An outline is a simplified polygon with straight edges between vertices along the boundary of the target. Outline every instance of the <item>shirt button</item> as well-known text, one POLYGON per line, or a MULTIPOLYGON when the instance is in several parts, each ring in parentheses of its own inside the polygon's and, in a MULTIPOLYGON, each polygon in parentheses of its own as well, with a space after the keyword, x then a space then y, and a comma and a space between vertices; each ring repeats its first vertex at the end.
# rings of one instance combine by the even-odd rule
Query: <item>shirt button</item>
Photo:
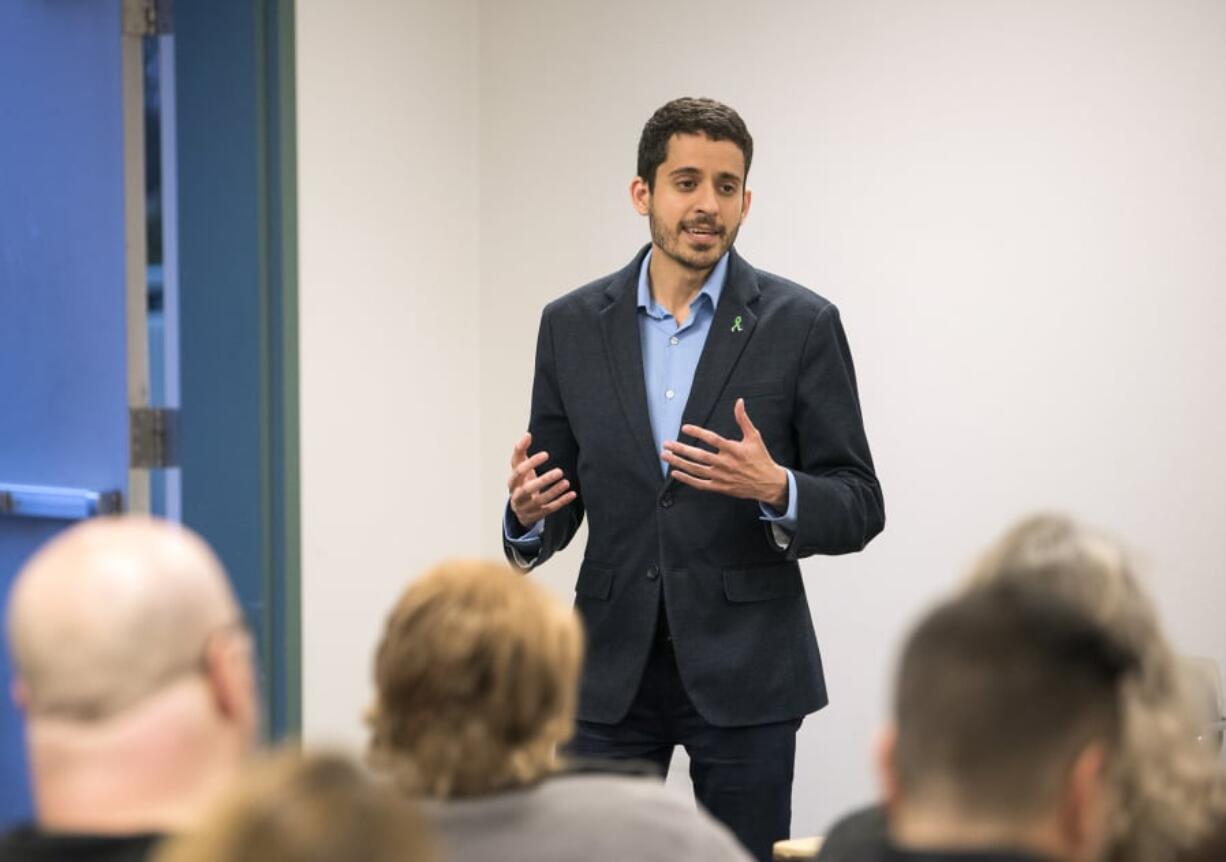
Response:
POLYGON ((675 336, 671 336, 669 340, 670 345, 675 345, 679 344, 679 338, 675 336))
POLYGON ((670 389, 665 392, 665 397, 670 400, 674 398, 675 394, 674 390, 670 389))

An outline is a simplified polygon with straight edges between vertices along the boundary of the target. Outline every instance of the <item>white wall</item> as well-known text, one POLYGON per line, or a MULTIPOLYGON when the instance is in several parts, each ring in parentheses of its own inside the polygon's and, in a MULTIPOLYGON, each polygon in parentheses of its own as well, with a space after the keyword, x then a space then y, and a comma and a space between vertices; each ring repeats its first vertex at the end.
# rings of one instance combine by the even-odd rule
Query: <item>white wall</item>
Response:
MULTIPOLYGON (((351 21, 357 3, 329 16, 300 4, 299 74, 304 322, 303 357, 307 732, 352 723, 358 687, 336 689, 370 639, 394 583, 428 559, 461 550, 496 555, 508 450, 526 422, 536 324, 544 301, 625 263, 648 235, 626 198, 639 130, 653 108, 677 94, 708 94, 738 107, 756 138, 754 209, 737 245, 753 263, 803 282, 839 303, 857 361, 865 419, 885 491, 888 527, 863 555, 805 562, 806 578, 833 702, 800 732, 794 832, 818 832, 838 812, 874 792, 867 751, 882 714, 893 654, 908 624, 1011 519, 1038 506, 1062 508, 1123 534, 1150 556, 1153 589, 1181 649, 1226 659, 1224 540, 1226 517, 1226 399, 1218 376, 1225 365, 1226 195, 1226 6, 1215 2, 772 2, 535 2, 491 0, 476 5, 419 4, 381 21, 378 35, 351 21), (385 124, 410 148, 424 129, 462 130, 446 161, 455 177, 413 174, 415 209, 387 201, 379 234, 397 234, 435 266, 455 231, 435 223, 412 229, 421 208, 455 208, 455 224, 474 225, 452 279, 457 297, 480 306, 480 325, 426 356, 422 347, 397 341, 395 361, 368 358, 371 330, 428 336, 417 308, 332 295, 370 239, 354 225, 326 223, 370 204, 341 188, 355 158, 384 185, 401 176, 400 146, 366 145, 362 131, 385 124), (408 446, 447 446, 430 461, 428 478, 456 475, 441 493, 476 510, 478 530, 416 529, 422 517, 392 517, 383 505, 356 512, 342 500, 418 483, 408 446), (407 391, 448 422, 475 414, 430 382, 444 365, 460 376, 452 391, 479 392, 480 436, 438 441, 430 424, 363 432, 338 409, 358 385, 378 411, 411 413, 407 391), (397 108, 407 93, 441 100, 462 93, 463 111, 421 119, 397 108), (348 62, 368 60, 373 47, 393 58, 363 74, 367 110, 356 116, 348 62), (423 51, 403 20, 414 15, 446 31, 423 51)), ((568 597, 581 553, 581 539, 537 576, 568 597)), ((386 268, 388 294, 424 296, 409 269, 386 268)))
POLYGON ((388 608, 410 577, 438 558, 471 546, 472 518, 442 516, 467 511, 479 486, 480 407, 478 374, 476 5, 462 2, 307 2, 297 4, 303 587, 304 734, 311 739, 361 744, 360 713, 368 701, 372 651, 388 608))

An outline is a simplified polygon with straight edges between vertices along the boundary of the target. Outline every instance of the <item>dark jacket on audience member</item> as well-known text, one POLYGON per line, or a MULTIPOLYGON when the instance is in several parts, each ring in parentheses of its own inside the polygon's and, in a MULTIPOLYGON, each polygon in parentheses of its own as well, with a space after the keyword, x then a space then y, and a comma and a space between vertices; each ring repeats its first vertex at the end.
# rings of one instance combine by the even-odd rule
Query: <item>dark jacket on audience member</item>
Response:
POLYGON ((886 847, 882 855, 870 858, 875 862, 1052 862, 1045 858, 1018 852, 1001 850, 955 851, 927 851, 919 852, 902 850, 892 847, 886 847))
POLYGON ((854 811, 837 821, 828 832, 817 857, 817 862, 1048 862, 1040 857, 1008 850, 990 849, 970 851, 906 851, 890 844, 885 808, 878 804, 854 811))
POLYGON ((817 857, 818 862, 858 862, 858 860, 875 859, 888 844, 888 829, 884 806, 872 805, 854 811, 835 822, 828 831, 817 857))
POLYGON ((23 826, 0 836, 0 862, 88 862, 145 862, 163 836, 158 834, 102 835, 44 832, 32 826, 23 826))

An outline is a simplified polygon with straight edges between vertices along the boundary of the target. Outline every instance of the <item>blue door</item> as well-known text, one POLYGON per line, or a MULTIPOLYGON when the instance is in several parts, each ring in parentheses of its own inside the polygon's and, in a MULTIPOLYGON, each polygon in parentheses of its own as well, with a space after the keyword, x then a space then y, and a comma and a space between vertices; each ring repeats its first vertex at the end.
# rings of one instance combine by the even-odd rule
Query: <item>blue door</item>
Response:
MULTIPOLYGON (((135 272, 143 279, 143 206, 125 200, 125 182, 131 182, 132 167, 125 173, 125 96, 133 98, 131 82, 125 89, 125 56, 140 39, 122 36, 121 0, 3 0, 0 4, 0 585, 6 598, 16 570, 38 545, 79 517, 114 504, 116 491, 127 506, 129 385, 127 289, 135 272), (124 228, 129 222, 139 224, 135 236, 124 228)), ((0 826, 31 813, 26 777, 20 718, 10 700, 11 667, 6 648, 0 666, 0 826)), ((143 329, 143 307, 133 308, 135 329, 143 329)), ((128 113, 140 123, 140 109, 128 113)))

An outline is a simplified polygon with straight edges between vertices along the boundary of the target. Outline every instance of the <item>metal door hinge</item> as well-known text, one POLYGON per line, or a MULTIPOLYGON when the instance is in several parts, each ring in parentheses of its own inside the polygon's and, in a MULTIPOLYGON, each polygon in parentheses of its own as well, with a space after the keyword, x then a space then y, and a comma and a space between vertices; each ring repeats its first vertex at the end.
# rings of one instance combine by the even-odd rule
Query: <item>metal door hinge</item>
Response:
POLYGON ((135 36, 155 36, 173 33, 173 0, 123 0, 123 34, 135 36))
POLYGON ((178 445, 179 413, 178 409, 141 407, 130 409, 130 463, 132 468, 147 469, 159 469, 178 466, 178 445))

